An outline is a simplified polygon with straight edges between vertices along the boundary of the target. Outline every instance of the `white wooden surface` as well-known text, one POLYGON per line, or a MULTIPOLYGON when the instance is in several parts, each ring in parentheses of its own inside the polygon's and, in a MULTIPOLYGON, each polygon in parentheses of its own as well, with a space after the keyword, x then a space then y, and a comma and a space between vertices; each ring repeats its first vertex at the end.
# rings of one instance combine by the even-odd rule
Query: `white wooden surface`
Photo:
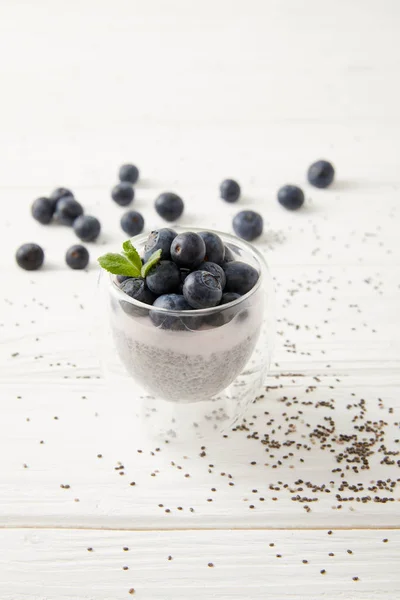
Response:
POLYGON ((382 448, 399 451, 400 274, 399 215, 400 160, 399 5, 395 0, 323 3, 313 0, 186 2, 85 0, 55 5, 39 0, 30 4, 0 2, 1 93, 0 180, 2 215, 0 222, 0 394, 0 599, 100 599, 139 598, 177 598, 394 599, 399 597, 400 468, 395 464, 382 464, 382 448), (151 442, 135 421, 135 405, 125 384, 111 391, 99 362, 99 322, 96 256, 124 239, 118 223, 121 212, 108 197, 120 162, 134 161, 143 172, 134 206, 144 214, 148 228, 161 224, 151 205, 158 192, 171 188, 184 196, 186 207, 181 223, 228 230, 238 206, 224 205, 217 197, 218 182, 226 176, 236 177, 244 188, 240 208, 251 207, 263 213, 267 229, 257 246, 266 253, 277 284, 277 347, 265 397, 250 408, 244 428, 221 438, 185 447, 151 442), (59 185, 71 186, 89 214, 98 215, 104 227, 100 242, 90 245, 92 260, 89 272, 70 272, 63 262, 64 250, 76 240, 69 229, 40 226, 29 217, 30 201, 59 185), (355 434, 355 418, 383 425, 366 469, 355 473, 335 461, 340 444, 335 433, 355 434), (46 249, 46 267, 33 275, 16 269, 14 249, 25 241, 38 241, 46 249), (327 191, 311 189, 304 180, 308 164, 322 156, 334 161, 338 182, 327 191), (277 187, 288 182, 303 185, 308 199, 303 211, 289 214, 275 202, 277 187), (328 438, 336 454, 330 453, 311 432, 333 417, 337 431, 328 438), (266 452, 265 433, 280 444, 289 439, 305 444, 289 457, 286 445, 266 452), (338 491, 344 480, 359 491, 338 491), (386 489, 373 490, 380 479, 386 489), (316 488, 326 483, 329 493, 316 488), (287 434, 288 422, 297 428, 287 434))

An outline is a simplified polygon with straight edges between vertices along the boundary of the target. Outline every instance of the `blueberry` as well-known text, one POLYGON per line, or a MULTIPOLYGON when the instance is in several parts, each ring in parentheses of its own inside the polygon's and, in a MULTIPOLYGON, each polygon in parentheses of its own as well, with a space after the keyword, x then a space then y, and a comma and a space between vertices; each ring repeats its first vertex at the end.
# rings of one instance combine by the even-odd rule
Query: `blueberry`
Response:
POLYGON ((175 237, 171 245, 171 254, 172 260, 180 266, 193 269, 203 262, 205 258, 206 248, 204 241, 199 235, 193 232, 186 232, 180 234, 175 237))
POLYGON ((78 238, 79 238, 83 241, 88 242, 96 240, 100 233, 101 227, 99 220, 95 217, 91 216, 81 215, 74 220, 73 227, 74 231, 78 238))
POLYGON ((154 295, 148 288, 144 280, 140 278, 127 278, 121 285, 121 290, 129 296, 134 299, 147 304, 152 305, 155 299, 154 295))
POLYGON ((235 259, 234 255, 231 249, 226 245, 225 244, 224 257, 223 264, 226 263, 234 261, 235 259))
POLYGON ((234 180, 230 179, 226 179, 221 183, 220 188, 220 194, 221 198, 230 203, 234 203, 239 199, 241 191, 239 184, 234 180))
POLYGON ((171 261, 161 261, 153 267, 149 272, 146 278, 146 283, 149 289, 154 293, 158 295, 168 294, 177 290, 180 283, 180 272, 176 264, 171 261))
POLYGON ((127 280, 132 278, 130 276, 118 275, 117 274, 116 279, 117 283, 120 284, 124 283, 127 280))
POLYGON ((224 245, 221 239, 217 234, 208 231, 204 231, 199 233, 200 237, 202 237, 206 247, 206 253, 205 260, 211 262, 221 264, 224 260, 224 256, 225 250, 224 245))
POLYGON ((123 206, 127 206, 133 201, 134 197, 134 190, 131 184, 127 182, 121 182, 113 187, 111 194, 112 198, 118 205, 123 206))
POLYGON ((167 260, 171 258, 170 250, 173 239, 178 235, 174 230, 167 228, 161 228, 161 229, 152 231, 149 235, 144 248, 145 251, 144 256, 144 260, 147 261, 153 253, 160 249, 162 250, 161 258, 167 260))
POLYGON ((67 188, 61 187, 59 187, 54 190, 50 195, 50 200, 52 201, 53 205, 53 209, 55 210, 57 202, 62 198, 65 197, 70 197, 68 196, 74 197, 74 195, 72 191, 67 188))
POLYGON ((54 215, 56 220, 63 225, 72 226, 76 218, 83 214, 83 208, 80 203, 75 200, 72 196, 66 196, 57 201, 56 209, 54 215))
POLYGON ((221 300, 220 305, 227 304, 233 302, 239 298, 241 297, 240 294, 232 292, 227 292, 223 294, 221 300))
POLYGON ((188 269, 180 269, 180 282, 178 288, 178 293, 181 294, 183 293, 183 288, 184 282, 191 271, 188 269))
POLYGON ((35 200, 32 205, 31 209, 31 213, 33 217, 37 221, 42 224, 48 224, 51 222, 54 212, 54 203, 51 199, 44 197, 40 197, 35 200))
MULTIPOLYGON (((150 313, 150 318, 157 327, 164 329, 174 330, 195 329, 201 324, 201 319, 198 317, 190 317, 174 316, 168 313, 159 312, 152 310, 150 313)), ((183 311, 192 310, 191 306, 186 301, 183 295, 175 294, 166 294, 158 297, 154 302, 153 307, 165 309, 172 311, 183 311)))
POLYGON ((89 252, 84 246, 80 245, 73 245, 68 249, 65 257, 67 265, 71 268, 75 270, 79 270, 83 269, 88 265, 89 261, 89 252))
POLYGON ((311 165, 308 170, 307 175, 308 180, 310 184, 318 188, 325 188, 329 186, 332 182, 334 178, 335 173, 334 168, 331 163, 325 160, 319 160, 311 165))
POLYGON ((234 261, 225 264, 224 269, 226 277, 226 284, 225 288, 226 292, 233 292, 242 295, 250 291, 258 281, 259 275, 256 269, 250 265, 246 263, 238 261, 234 261))
POLYGON ((132 211, 128 211, 122 215, 120 222, 122 230, 130 236, 134 236, 139 234, 143 231, 144 225, 144 221, 143 217, 139 212, 130 210, 132 211))
MULTIPOLYGON (((215 327, 219 327, 224 325, 233 319, 236 315, 240 309, 232 308, 233 309, 222 310, 214 314, 211 314, 205 317, 205 322, 209 325, 215 327)), ((226 304, 228 304, 241 297, 239 294, 229 292, 223 294, 220 302, 220 306, 226 304)))
POLYGON ((34 243, 26 243, 19 247, 16 253, 16 261, 19 266, 25 270, 31 271, 39 269, 42 265, 44 261, 44 253, 42 248, 38 245, 34 243))
POLYGON ((183 295, 186 300, 193 308, 198 309, 207 308, 215 306, 220 302, 222 295, 222 289, 219 280, 212 274, 206 271, 192 271, 185 280, 183 288, 183 295))
POLYGON ((138 180, 139 176, 139 171, 135 165, 129 164, 125 164, 120 167, 119 172, 119 180, 122 182, 126 182, 131 184, 135 184, 138 180))
POLYGON ((260 214, 250 210, 240 211, 234 218, 233 221, 233 228, 237 236, 250 242, 260 236, 263 230, 263 220, 260 214))
POLYGON ((180 217, 183 212, 184 206, 183 200, 177 195, 173 193, 169 192, 165 192, 158 196, 158 197, 155 201, 155 207, 156 211, 160 216, 166 220, 171 222, 176 220, 180 217))
POLYGON ((222 267, 214 262, 207 261, 200 264, 197 269, 201 271, 206 271, 210 273, 216 277, 220 283, 222 290, 224 289, 226 282, 226 278, 225 273, 222 267))
POLYGON ((285 185, 279 189, 277 197, 278 197, 278 202, 284 207, 289 210, 295 210, 299 208, 303 205, 304 201, 304 194, 301 188, 297 186, 293 185, 285 185))

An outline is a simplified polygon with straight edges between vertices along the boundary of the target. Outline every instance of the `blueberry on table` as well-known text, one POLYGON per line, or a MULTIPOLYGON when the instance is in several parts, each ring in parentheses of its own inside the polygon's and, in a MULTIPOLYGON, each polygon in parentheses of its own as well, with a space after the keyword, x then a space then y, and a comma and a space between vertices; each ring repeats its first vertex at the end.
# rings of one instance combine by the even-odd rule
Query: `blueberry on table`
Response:
POLYGON ((245 210, 238 213, 233 220, 233 228, 237 236, 247 241, 252 241, 261 235, 263 228, 263 220, 260 214, 250 210, 245 210))
POLYGON ((125 182, 121 182, 113 187, 111 194, 112 198, 118 205, 123 206, 127 206, 133 201, 134 197, 134 190, 131 183, 125 182))
POLYGON ((193 271, 186 277, 183 287, 183 295, 185 299, 193 308, 198 309, 213 307, 220 303, 222 295, 222 289, 219 279, 207 271, 193 271))
POLYGON ((206 247, 203 238, 195 232, 186 232, 180 234, 175 237, 171 245, 171 257, 173 261, 181 267, 184 267, 192 269, 196 267, 204 261, 206 252, 206 247))
POLYGON ((333 165, 329 162, 325 160, 319 160, 312 164, 309 168, 307 174, 307 178, 310 184, 318 188, 325 188, 329 186, 332 182, 334 178, 335 171, 333 165))
POLYGON ((79 270, 83 269, 88 265, 89 261, 89 252, 84 246, 80 245, 74 245, 68 249, 65 257, 67 265, 71 268, 75 270, 79 270))
POLYGON ((183 201, 179 196, 174 193, 170 192, 165 192, 158 196, 155 202, 155 208, 157 213, 164 219, 171 222, 177 220, 182 214, 184 209, 184 205, 183 201))
POLYGON ((120 167, 119 172, 119 180, 122 182, 126 182, 131 184, 135 184, 138 180, 139 176, 139 171, 137 167, 131 164, 125 164, 120 167))
POLYGON ((239 184, 235 180, 229 179, 225 179, 220 185, 220 194, 221 198, 227 202, 232 203, 236 202, 239 199, 241 191, 239 184))
POLYGON ((37 221, 42 224, 49 224, 53 218, 54 210, 54 203, 51 199, 44 197, 38 197, 33 203, 31 207, 31 213, 33 217, 37 221))
POLYGON ((126 294, 132 298, 146 304, 152 305, 156 297, 148 288, 144 280, 140 278, 127 278, 121 285, 121 290, 126 294))
POLYGON ((239 261, 235 261, 224 264, 224 269, 226 277, 226 281, 225 292, 232 292, 243 295, 250 291, 258 281, 259 275, 256 269, 249 264, 239 261))
POLYGON ((39 269, 42 265, 44 261, 44 253, 42 248, 38 245, 34 243, 26 243, 19 247, 16 253, 16 261, 19 266, 25 270, 31 271, 39 269))
POLYGON ((95 217, 91 216, 81 215, 74 220, 73 227, 74 231, 78 238, 83 241, 88 242, 96 240, 100 233, 101 227, 99 220, 95 217))
POLYGON ((222 290, 224 289, 226 282, 226 277, 223 268, 219 265, 213 262, 206 261, 200 264, 197 269, 200 271, 206 271, 210 273, 216 277, 220 283, 222 290))
POLYGON ((59 200, 64 197, 74 197, 73 193, 70 189, 62 187, 59 187, 54 190, 50 195, 50 197, 49 197, 53 204, 53 209, 55 209, 58 201, 59 200))
POLYGON ((170 250, 173 239, 177 236, 177 233, 173 230, 169 228, 160 228, 162 229, 155 230, 150 233, 144 247, 144 260, 147 261, 153 253, 160 249, 162 250, 161 258, 165 260, 170 259, 171 255, 170 250))
MULTIPOLYGON (((194 329, 198 327, 200 323, 200 319, 193 317, 186 318, 181 316, 176 316, 160 311, 151 310, 150 317, 154 325, 163 329, 174 330, 194 329)), ((183 311, 192 310, 191 306, 186 301, 182 294, 166 294, 158 297, 152 306, 155 307, 172 311, 183 311)))
POLYGON ((122 230, 130 236, 134 236, 139 234, 143 231, 144 225, 144 221, 143 217, 139 212, 130 210, 132 211, 128 211, 122 215, 120 222, 122 230))
POLYGON ((304 194, 301 188, 297 186, 293 185, 285 185, 278 190, 278 202, 285 208, 289 210, 296 210, 302 206, 304 202, 304 194))
POLYGON ((61 224, 69 226, 72 226, 76 218, 83 214, 83 208, 80 203, 75 200, 72 196, 66 196, 58 200, 55 211, 54 216, 57 221, 61 224))
POLYGON ((155 294, 160 295, 168 294, 177 290, 181 281, 181 277, 179 269, 175 263, 171 261, 162 260, 152 268, 147 275, 146 280, 147 287, 155 294))
POLYGON ((220 237, 216 234, 208 231, 204 231, 199 233, 200 237, 202 237, 206 247, 206 253, 205 260, 211 262, 220 264, 224 261, 224 257, 225 251, 224 245, 220 237))

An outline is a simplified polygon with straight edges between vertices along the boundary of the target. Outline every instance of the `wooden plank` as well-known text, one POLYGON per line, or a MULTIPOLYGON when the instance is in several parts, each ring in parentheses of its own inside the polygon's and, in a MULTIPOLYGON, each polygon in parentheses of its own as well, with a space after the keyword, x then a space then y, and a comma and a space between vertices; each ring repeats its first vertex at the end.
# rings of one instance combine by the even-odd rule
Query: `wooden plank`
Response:
POLYGON ((36 529, 2 531, 1 538, 3 547, 7 549, 0 558, 0 592, 2 600, 43 600, 51 598, 85 600, 121 600, 130 598, 171 600, 193 598, 201 600, 209 597, 217 600, 277 598, 293 600, 327 599, 331 600, 397 598, 400 591, 398 560, 400 549, 400 532, 391 530, 333 531, 330 536, 326 531, 196 531, 174 532, 65 531, 36 529))

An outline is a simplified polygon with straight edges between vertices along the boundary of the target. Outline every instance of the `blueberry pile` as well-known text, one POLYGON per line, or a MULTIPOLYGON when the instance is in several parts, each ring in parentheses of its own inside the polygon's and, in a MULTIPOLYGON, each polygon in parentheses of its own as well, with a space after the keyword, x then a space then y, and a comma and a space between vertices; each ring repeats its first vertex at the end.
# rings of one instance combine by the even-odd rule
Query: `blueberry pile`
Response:
MULTIPOLYGON (((180 311, 204 309, 231 303, 250 291, 258 281, 259 275, 258 271, 247 263, 235 260, 231 251, 216 233, 207 231, 196 233, 190 231, 178 234, 173 229, 161 228, 150 233, 144 247, 143 260, 128 240, 123 246, 124 250, 122 254, 107 254, 99 259, 101 266, 116 276, 116 284, 130 297, 146 304, 175 311, 180 311)), ((155 312, 149 314, 156 326, 171 329, 181 329, 181 321, 175 317, 167 316, 160 312, 155 312)))

